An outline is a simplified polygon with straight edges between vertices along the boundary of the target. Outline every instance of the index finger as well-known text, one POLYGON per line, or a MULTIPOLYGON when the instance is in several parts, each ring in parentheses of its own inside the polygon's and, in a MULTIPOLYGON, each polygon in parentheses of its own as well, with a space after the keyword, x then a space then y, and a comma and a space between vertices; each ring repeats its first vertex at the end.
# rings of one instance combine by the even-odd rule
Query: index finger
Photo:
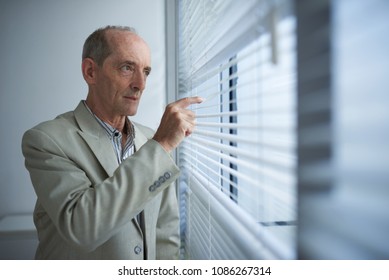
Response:
POLYGON ((197 96, 193 97, 188 97, 177 100, 178 101, 174 102, 182 108, 185 108, 193 104, 198 104, 203 102, 205 100, 201 97, 197 96))

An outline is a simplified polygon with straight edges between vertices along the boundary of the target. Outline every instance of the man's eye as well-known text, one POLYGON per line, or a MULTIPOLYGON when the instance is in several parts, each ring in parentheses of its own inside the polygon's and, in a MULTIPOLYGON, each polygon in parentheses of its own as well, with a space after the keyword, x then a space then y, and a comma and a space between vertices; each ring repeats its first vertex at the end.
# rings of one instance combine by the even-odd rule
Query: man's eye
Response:
POLYGON ((125 65, 120 68, 121 70, 126 72, 131 71, 132 71, 132 68, 134 68, 129 65, 125 65))

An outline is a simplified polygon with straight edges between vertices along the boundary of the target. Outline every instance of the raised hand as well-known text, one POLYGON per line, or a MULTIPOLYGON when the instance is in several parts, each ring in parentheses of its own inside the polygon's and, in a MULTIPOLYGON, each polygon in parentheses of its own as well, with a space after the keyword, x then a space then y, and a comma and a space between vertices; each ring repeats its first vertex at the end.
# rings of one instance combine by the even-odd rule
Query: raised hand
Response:
POLYGON ((186 108, 193 104, 200 103, 204 100, 200 97, 187 97, 174 102, 169 104, 166 108, 161 120, 161 122, 153 138, 155 140, 161 144, 165 150, 169 152, 178 146, 185 137, 191 134, 195 126, 195 116, 194 112, 186 108))

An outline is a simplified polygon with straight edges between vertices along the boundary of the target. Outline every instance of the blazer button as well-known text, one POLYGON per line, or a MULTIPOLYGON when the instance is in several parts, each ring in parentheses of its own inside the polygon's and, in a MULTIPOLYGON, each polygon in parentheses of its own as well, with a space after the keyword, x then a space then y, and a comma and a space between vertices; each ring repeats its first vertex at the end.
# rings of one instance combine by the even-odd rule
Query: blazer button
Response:
POLYGON ((139 255, 142 251, 142 248, 139 246, 135 246, 134 250, 135 254, 139 255))
POLYGON ((164 175, 164 177, 166 180, 170 178, 172 174, 170 173, 172 172, 165 172, 164 175))
POLYGON ((150 193, 151 192, 154 192, 156 188, 155 185, 151 185, 149 188, 150 193))
POLYGON ((159 183, 160 185, 164 183, 166 180, 164 176, 160 176, 158 182, 159 180, 159 183))

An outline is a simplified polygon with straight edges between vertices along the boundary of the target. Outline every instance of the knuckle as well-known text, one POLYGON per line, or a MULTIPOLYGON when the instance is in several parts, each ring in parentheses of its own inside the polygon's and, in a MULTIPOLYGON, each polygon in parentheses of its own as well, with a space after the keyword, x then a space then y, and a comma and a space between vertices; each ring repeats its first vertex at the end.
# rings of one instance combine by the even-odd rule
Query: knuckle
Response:
POLYGON ((179 120, 181 119, 181 115, 180 111, 179 111, 175 109, 171 111, 172 116, 176 119, 179 120))
POLYGON ((177 107, 177 106, 174 105, 176 104, 169 104, 168 106, 167 104, 166 110, 172 113, 175 113, 179 111, 177 107))
POLYGON ((166 110, 171 110, 172 107, 174 107, 172 103, 171 103, 166 106, 166 110))

